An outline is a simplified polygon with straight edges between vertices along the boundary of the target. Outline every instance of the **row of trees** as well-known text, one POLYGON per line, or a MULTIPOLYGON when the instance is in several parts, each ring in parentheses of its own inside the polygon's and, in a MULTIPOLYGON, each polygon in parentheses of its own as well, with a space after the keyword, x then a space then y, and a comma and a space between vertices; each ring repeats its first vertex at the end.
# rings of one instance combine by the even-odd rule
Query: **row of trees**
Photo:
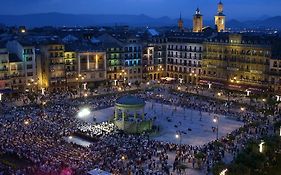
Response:
POLYGON ((260 141, 256 141, 252 140, 248 143, 245 150, 237 155, 237 156, 231 164, 227 165, 222 162, 219 163, 214 167, 213 172, 214 175, 219 175, 222 170, 228 168, 227 175, 280 175, 281 169, 281 150, 280 152, 281 144, 281 140, 280 136, 273 136, 264 138, 263 139, 265 143, 263 153, 259 152, 259 147, 260 141))

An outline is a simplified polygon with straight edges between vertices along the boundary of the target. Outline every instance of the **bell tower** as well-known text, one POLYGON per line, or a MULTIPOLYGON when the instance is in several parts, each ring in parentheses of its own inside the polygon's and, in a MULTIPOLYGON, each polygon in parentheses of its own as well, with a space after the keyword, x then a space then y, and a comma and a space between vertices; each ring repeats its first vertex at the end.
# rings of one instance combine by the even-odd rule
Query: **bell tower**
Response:
POLYGON ((215 25, 217 29, 218 32, 224 32, 225 30, 225 17, 226 17, 223 13, 223 3, 220 1, 218 4, 218 11, 216 16, 215 17, 215 25))
POLYGON ((185 30, 184 29, 184 23, 182 19, 181 13, 180 12, 180 17, 178 21, 178 29, 181 31, 185 30))
POLYGON ((193 32, 202 32, 203 26, 203 17, 200 12, 200 10, 201 9, 197 8, 195 13, 193 17, 193 32))

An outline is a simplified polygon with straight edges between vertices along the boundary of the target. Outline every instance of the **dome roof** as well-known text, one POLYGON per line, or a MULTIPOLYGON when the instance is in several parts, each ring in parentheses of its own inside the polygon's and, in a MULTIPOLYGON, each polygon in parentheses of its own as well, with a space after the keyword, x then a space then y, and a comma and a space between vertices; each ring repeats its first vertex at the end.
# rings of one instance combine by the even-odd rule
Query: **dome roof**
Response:
POLYGON ((138 97, 130 95, 125 95, 127 96, 123 96, 117 99, 116 102, 117 105, 127 105, 131 106, 129 105, 136 106, 143 106, 145 105, 145 101, 142 99, 138 97))

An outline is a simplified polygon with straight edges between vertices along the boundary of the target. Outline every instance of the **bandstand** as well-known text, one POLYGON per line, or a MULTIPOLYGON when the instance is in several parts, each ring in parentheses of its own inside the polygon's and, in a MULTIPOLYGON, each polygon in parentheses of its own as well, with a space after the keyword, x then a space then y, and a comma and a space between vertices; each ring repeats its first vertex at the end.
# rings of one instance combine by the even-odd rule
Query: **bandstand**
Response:
POLYGON ((148 119, 147 116, 146 117, 144 113, 145 101, 142 99, 131 95, 127 95, 121 97, 117 99, 115 103, 114 122, 118 129, 122 130, 128 133, 141 133, 152 129, 152 120, 148 119))

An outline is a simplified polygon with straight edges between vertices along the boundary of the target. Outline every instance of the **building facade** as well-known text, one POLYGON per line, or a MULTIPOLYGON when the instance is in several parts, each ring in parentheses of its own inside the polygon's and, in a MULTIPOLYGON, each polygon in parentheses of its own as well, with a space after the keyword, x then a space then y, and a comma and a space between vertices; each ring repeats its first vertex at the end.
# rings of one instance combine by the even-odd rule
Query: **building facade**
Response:
POLYGON ((257 37, 252 37, 244 36, 241 34, 230 34, 226 35, 220 35, 205 42, 204 41, 204 46, 203 73, 201 76, 201 81, 205 83, 211 83, 215 85, 219 85, 227 88, 244 90, 248 89, 261 90, 266 90, 268 86, 268 72, 270 63, 271 53, 271 46, 265 40, 261 40, 257 37))
POLYGON ((9 57, 9 53, 7 49, 6 48, 5 44, 2 44, 1 42, 0 47, 0 89, 7 89, 11 88, 10 75, 10 70, 9 57))
POLYGON ((40 46, 41 62, 41 64, 42 76, 38 78, 42 80, 39 81, 42 82, 41 87, 51 90, 49 91, 66 89, 66 77, 64 53, 65 49, 64 45, 58 41, 51 41, 40 46))
POLYGON ((167 76, 165 75, 166 51, 166 39, 164 38, 153 38, 151 42, 148 43, 146 47, 144 47, 143 52, 143 80, 145 81, 156 80, 160 80, 161 78, 167 76))
POLYGON ((203 50, 203 44, 201 40, 199 39, 192 39, 189 37, 172 37, 167 39, 167 52, 166 69, 166 73, 167 77, 173 78, 177 81, 185 83, 196 84, 197 84, 199 76, 201 75, 202 71, 201 64, 202 66, 203 50))
POLYGON ((37 70, 36 59, 35 46, 31 43, 23 41, 18 41, 15 40, 7 42, 7 48, 10 53, 11 58, 10 67, 12 82, 12 89, 22 89, 26 84, 26 89, 30 90, 34 90, 37 89, 38 81, 37 70))

